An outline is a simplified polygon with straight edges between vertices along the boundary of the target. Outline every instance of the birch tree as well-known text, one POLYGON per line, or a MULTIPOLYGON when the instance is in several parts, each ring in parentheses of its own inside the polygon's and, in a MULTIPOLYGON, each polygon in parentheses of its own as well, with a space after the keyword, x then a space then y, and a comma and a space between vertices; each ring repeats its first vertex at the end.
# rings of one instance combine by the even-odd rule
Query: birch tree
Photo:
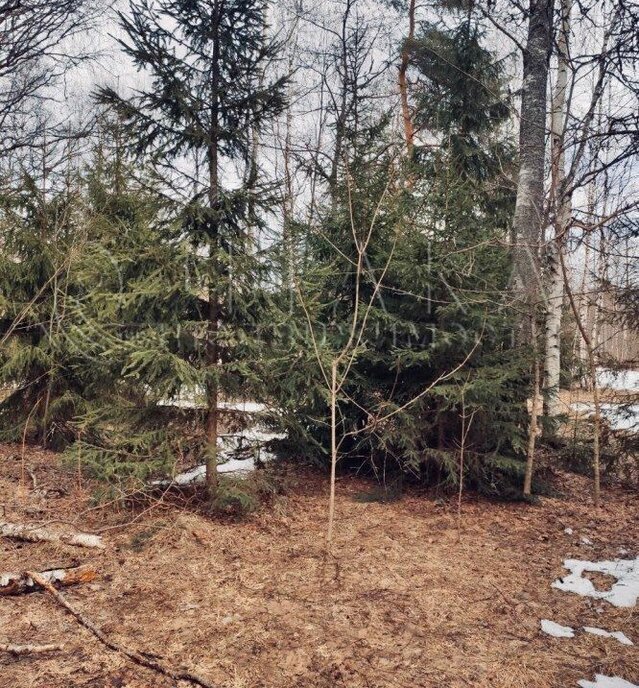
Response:
MULTIPOLYGON (((520 164, 517 183, 517 192, 513 226, 515 286, 523 309, 523 321, 519 335, 522 342, 532 339, 536 331, 534 324, 535 312, 541 293, 539 251, 544 214, 544 196, 547 94, 549 59, 552 47, 552 26, 553 0, 531 0, 529 7, 528 30, 527 39, 523 51, 523 78, 520 115, 519 138, 520 164)), ((524 495, 530 495, 532 486, 532 475, 537 429, 537 415, 534 407, 530 419, 526 477, 524 484, 524 495)), ((533 407, 537 400, 537 383, 534 384, 533 407)))
POLYGON ((559 252, 564 250, 565 238, 569 227, 571 212, 571 200, 565 189, 565 149, 566 103, 569 69, 569 44, 571 25, 572 0, 561 0, 560 11, 560 25, 557 34, 557 75, 552 99, 551 120, 551 180, 550 205, 553 212, 554 237, 550 237, 547 245, 546 278, 545 359, 545 392, 546 414, 551 417, 557 416, 561 409, 558 396, 560 377, 560 339, 563 302, 563 277, 559 262, 559 252))

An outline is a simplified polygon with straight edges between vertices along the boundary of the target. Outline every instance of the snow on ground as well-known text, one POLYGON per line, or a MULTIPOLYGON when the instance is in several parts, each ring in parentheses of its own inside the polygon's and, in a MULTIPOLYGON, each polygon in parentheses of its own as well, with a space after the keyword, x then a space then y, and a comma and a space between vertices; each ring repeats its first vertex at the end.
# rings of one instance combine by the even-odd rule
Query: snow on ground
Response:
POLYGON ((218 403, 218 408, 226 410, 230 410, 248 413, 262 413, 267 410, 267 406, 262 403, 251 401, 235 401, 231 402, 223 401, 218 403))
MULTIPOLYGON (((574 638, 576 630, 568 626, 563 626, 557 623, 547 619, 541 619, 541 630, 548 635, 557 638, 574 638)), ((621 631, 610 632, 596 627, 582 627, 585 632, 603 637, 608 637, 613 638, 625 645, 631 645, 635 644, 621 631)))
POLYGON ((597 382, 600 387, 621 391, 629 390, 632 391, 639 390, 639 370, 631 370, 615 371, 603 368, 597 369, 597 382))
POLYGON ((568 626, 564 626, 547 619, 541 619, 541 630, 547 634, 557 638, 573 638, 575 634, 574 629, 568 626))
MULTIPOLYGON (((205 390, 201 386, 191 390, 184 390, 178 395, 160 400, 158 406, 168 406, 177 408, 194 409, 203 409, 207 407, 205 390)), ((217 404, 219 409, 227 411, 236 411, 249 414, 263 413, 268 409, 265 404, 253 401, 221 401, 217 404)))
POLYGON ((602 629, 595 627, 584 627, 584 631, 588 633, 603 637, 609 637, 617 639, 621 643, 625 645, 633 645, 634 643, 622 632, 618 631, 612 632, 602 629))
MULTIPOLYGON (((604 403, 600 405, 602 415, 609 423, 613 430, 624 430, 634 432, 639 432, 639 404, 631 404, 627 406, 621 406, 618 404, 604 403)), ((578 413, 590 416, 594 415, 594 405, 590 403, 579 402, 571 404, 571 409, 578 413)))
POLYGON ((596 674, 594 682, 585 680, 580 680, 577 684, 582 688, 639 688, 637 685, 618 677, 611 677, 599 674, 596 674))
POLYGON ((164 406, 188 409, 202 409, 206 408, 206 396, 203 388, 198 388, 194 390, 182 390, 179 394, 172 397, 164 398, 157 402, 158 406, 164 406))
MULTIPOLYGON (((266 449, 264 445, 273 440, 286 438, 285 434, 272 432, 261 425, 256 424, 238 433, 220 435, 219 440, 217 473, 232 473, 239 476, 252 472, 256 467, 257 461, 266 462, 274 459, 275 455, 266 449)), ((199 465, 177 475, 171 480, 155 480, 152 484, 158 486, 178 485, 182 486, 202 483, 206 477, 206 465, 199 465)))
MULTIPOLYGON (((634 607, 639 597, 639 557, 635 560, 622 560, 594 562, 578 560, 564 560, 564 567, 571 571, 569 575, 553 582, 552 587, 565 591, 608 601, 616 607, 634 607), (583 576, 584 572, 596 572, 612 576, 617 579, 608 591, 598 591, 589 579, 583 576)), ((577 684, 582 688, 639 688, 625 679, 597 674, 594 681, 580 680, 577 684)), ((541 623, 541 630, 555 638, 573 638, 576 631, 572 628, 544 619, 541 623)), ((598 636, 615 639, 625 646, 634 644, 622 631, 609 631, 596 627, 584 626, 583 631, 598 636)), ((570 530, 572 535, 572 529, 566 528, 565 533, 570 530)))
POLYGON ((618 607, 634 607, 639 597, 639 557, 634 560, 622 560, 594 562, 568 559, 564 561, 564 567, 570 570, 570 574, 552 583, 552 587, 584 596, 605 600, 618 607), (596 572, 612 576, 617 579, 609 591, 599 591, 588 578, 583 576, 583 572, 596 572))

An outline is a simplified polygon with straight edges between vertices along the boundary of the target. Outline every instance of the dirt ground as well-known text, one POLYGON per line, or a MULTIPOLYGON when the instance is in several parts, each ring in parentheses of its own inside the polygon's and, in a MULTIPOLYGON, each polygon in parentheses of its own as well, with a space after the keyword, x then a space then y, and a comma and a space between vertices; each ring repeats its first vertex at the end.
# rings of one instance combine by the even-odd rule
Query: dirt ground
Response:
MULTIPOLYGON (((64 590, 65 596, 108 635, 131 648, 160 655, 165 663, 192 670, 221 688, 463 688, 569 688, 599 672, 639 683, 639 609, 623 609, 551 588, 551 582, 565 573, 563 558, 617 558, 622 547, 627 558, 639 555, 639 495, 616 488, 606 491, 600 515, 593 514, 587 480, 559 474, 560 498, 545 498, 537 505, 491 503, 469 496, 464 500, 459 531, 455 504, 428 493, 407 492, 401 501, 385 504, 359 498, 372 487, 362 479, 344 478, 338 482, 336 536, 333 557, 325 558, 323 539, 326 524, 327 484, 323 476, 304 471, 292 474, 284 497, 243 521, 216 520, 173 505, 159 504, 142 513, 97 506, 88 484, 78 485, 77 478, 53 453, 27 449, 24 462, 30 471, 21 490, 20 447, 0 447, 0 498, 5 520, 47 523, 64 529, 65 521, 89 532, 101 532, 108 546, 103 552, 68 546, 0 540, 0 571, 42 569, 79 561, 93 564, 101 571, 99 581, 64 590), (574 639, 556 639, 540 632, 542 617, 577 628, 587 625, 624 632, 638 644, 630 648, 610 639, 578 632, 574 639)), ((101 644, 45 592, 0 599, 0 642, 64 643, 64 650, 47 655, 17 658, 0 652, 1 688, 165 688, 177 684, 135 664, 101 644)))

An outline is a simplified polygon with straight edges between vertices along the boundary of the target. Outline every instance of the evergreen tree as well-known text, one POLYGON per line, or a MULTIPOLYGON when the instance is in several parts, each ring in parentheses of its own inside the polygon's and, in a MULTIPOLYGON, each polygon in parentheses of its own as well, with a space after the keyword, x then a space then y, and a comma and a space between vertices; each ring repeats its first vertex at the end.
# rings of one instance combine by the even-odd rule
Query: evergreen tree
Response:
POLYGON ((150 74, 151 85, 127 100, 108 88, 100 91, 99 100, 116 108, 137 151, 148 154, 158 170, 169 176, 181 167, 186 173, 174 180, 188 197, 183 206, 183 226, 199 259, 198 272, 204 279, 206 292, 202 317, 206 325, 198 340, 204 344, 200 359, 204 373, 208 411, 206 423, 207 447, 207 483, 210 491, 216 490, 216 460, 218 429, 218 397, 220 390, 229 393, 239 390, 250 372, 246 364, 254 335, 254 327, 260 307, 258 284, 260 266, 254 241, 254 228, 260 224, 260 213, 274 202, 272 190, 259 182, 251 156, 251 137, 284 108, 284 77, 270 81, 264 75, 276 55, 277 46, 267 40, 265 26, 266 1, 248 0, 130 0, 129 15, 119 14, 126 37, 121 46, 137 67, 150 74), (229 163, 239 162, 253 165, 253 172, 234 184, 228 171, 229 163))
MULTIPOLYGON (((526 361, 512 345, 513 316, 503 295, 508 285, 510 257, 505 247, 513 204, 513 190, 504 171, 513 167, 513 149, 502 129, 508 115, 499 66, 481 45, 479 31, 468 21, 450 32, 427 27, 411 46, 413 63, 419 70, 420 85, 414 115, 417 128, 427 128, 436 145, 416 147, 416 162, 401 165, 384 119, 362 125, 348 137, 348 156, 333 204, 325 210, 318 227, 310 229, 311 268, 304 274, 302 295, 325 366, 349 337, 349 323, 357 300, 365 329, 339 397, 338 410, 341 459, 357 466, 367 465, 380 476, 408 471, 428 479, 456 484, 462 471, 467 483, 493 494, 519 493, 525 432, 526 361), (358 283, 355 267, 358 258, 353 236, 372 228, 363 277, 358 283), (458 465, 461 441, 466 443, 464 471, 458 465)), ((329 443, 330 422, 326 414, 326 385, 318 371, 297 401, 298 437, 309 437, 308 449, 321 455, 329 443)), ((313 365, 311 340, 298 370, 305 376, 313 365)), ((287 382, 285 394, 289 399, 294 382, 287 382)))
POLYGON ((1 434, 7 440, 36 439, 45 445, 59 446, 69 434, 68 420, 81 388, 81 382, 70 366, 71 360, 66 344, 69 301, 75 293, 72 266, 84 243, 84 228, 82 222, 81 186, 72 151, 60 144, 49 145, 44 142, 29 155, 17 180, 3 179, 0 212, 3 248, 0 257, 0 384, 10 390, 0 405, 1 434))
POLYGON ((106 479, 145 478, 152 471, 169 467, 181 452, 184 437, 192 430, 186 412, 176 414, 172 408, 161 405, 162 400, 174 396, 185 386, 192 388, 201 380, 195 334, 201 325, 202 300, 198 296, 199 281, 189 276, 196 274, 197 260, 171 205, 157 190, 157 180, 138 164, 136 171, 124 148, 122 128, 117 118, 103 117, 99 139, 84 175, 85 230, 86 240, 74 264, 73 273, 77 296, 69 302, 68 349, 74 351, 76 372, 82 373, 84 402, 72 419, 75 441, 66 451, 97 476, 106 479))

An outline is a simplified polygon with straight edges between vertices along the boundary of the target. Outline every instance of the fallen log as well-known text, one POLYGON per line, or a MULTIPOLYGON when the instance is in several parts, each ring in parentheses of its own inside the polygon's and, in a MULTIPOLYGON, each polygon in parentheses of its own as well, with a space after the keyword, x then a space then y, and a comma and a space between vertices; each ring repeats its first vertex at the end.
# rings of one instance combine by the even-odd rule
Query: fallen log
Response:
POLYGON ((37 542, 41 541, 54 542, 83 547, 105 549, 101 536, 78 532, 74 533, 61 533, 52 531, 36 525, 20 524, 5 522, 0 522, 0 536, 32 542, 37 542))
POLYGON ((8 644, 0 643, 0 651, 6 652, 17 656, 21 656, 33 654, 42 654, 55 651, 59 651, 64 648, 64 644, 50 644, 38 645, 28 644, 24 645, 14 644, 8 644))
POLYGON ((137 664, 150 669, 170 678, 175 681, 187 681, 205 688, 214 688, 213 684, 201 677, 188 671, 179 671, 166 666, 135 650, 130 649, 111 639, 81 612, 77 609, 48 581, 36 572, 27 571, 27 575, 43 588, 84 627, 88 630, 101 642, 110 649, 124 655, 137 664))
MULTIPOLYGON (((73 585, 94 581, 97 577, 97 572, 92 566, 81 566, 46 570, 39 573, 39 578, 46 581, 50 585, 61 587, 68 587, 73 585)), ((16 595, 33 592, 41 587, 29 573, 23 572, 7 572, 0 574, 0 596, 16 595)))

